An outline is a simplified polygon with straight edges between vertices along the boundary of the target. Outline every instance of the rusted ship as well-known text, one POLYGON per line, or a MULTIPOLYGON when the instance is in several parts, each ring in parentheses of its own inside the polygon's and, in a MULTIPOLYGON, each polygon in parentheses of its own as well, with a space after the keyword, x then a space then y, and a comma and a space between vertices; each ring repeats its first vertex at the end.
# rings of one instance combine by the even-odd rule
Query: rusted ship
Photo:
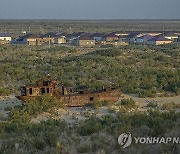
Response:
POLYGON ((16 97, 19 99, 26 102, 26 101, 33 100, 33 99, 43 95, 46 94, 53 96, 61 103, 62 103, 67 106, 72 107, 80 107, 88 103, 93 102, 101 102, 106 101, 112 103, 118 101, 119 97, 120 97, 120 93, 119 89, 107 88, 102 88, 102 90, 100 91, 91 92, 81 91, 77 92, 73 92, 72 88, 66 88, 63 86, 61 86, 61 90, 58 89, 58 84, 57 80, 48 80, 46 81, 42 80, 38 80, 40 81, 36 81, 36 84, 32 86, 29 86, 29 85, 21 87, 21 95, 16 97))

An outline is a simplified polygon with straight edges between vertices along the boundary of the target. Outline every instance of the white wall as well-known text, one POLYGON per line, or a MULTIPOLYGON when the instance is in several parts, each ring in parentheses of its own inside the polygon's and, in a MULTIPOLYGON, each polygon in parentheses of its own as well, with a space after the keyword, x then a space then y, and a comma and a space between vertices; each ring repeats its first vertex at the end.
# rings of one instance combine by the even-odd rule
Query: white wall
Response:
POLYGON ((0 40, 11 41, 11 37, 1 37, 0 35, 0 40))

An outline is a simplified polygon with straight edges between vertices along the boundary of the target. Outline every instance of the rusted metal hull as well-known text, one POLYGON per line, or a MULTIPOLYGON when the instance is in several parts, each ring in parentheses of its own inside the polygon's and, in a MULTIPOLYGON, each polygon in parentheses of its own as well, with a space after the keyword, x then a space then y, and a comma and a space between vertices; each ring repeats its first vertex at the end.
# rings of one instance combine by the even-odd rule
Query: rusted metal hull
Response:
MULTIPOLYGON (((113 89, 115 90, 103 91, 99 92, 95 92, 83 94, 75 94, 59 95, 57 94, 53 96, 56 97, 59 102, 69 107, 79 107, 83 106, 88 103, 93 102, 101 102, 106 101, 110 103, 112 103, 118 101, 120 96, 120 92, 119 89, 113 89)), ((17 96, 17 98, 25 102, 29 101, 33 101, 34 100, 38 97, 41 97, 39 96, 17 96)))

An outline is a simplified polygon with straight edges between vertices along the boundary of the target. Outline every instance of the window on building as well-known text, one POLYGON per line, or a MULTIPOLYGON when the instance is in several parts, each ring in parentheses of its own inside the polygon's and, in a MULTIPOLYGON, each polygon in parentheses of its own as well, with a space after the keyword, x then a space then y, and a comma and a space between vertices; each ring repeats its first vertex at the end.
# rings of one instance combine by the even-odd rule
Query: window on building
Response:
POLYGON ((50 91, 49 88, 47 88, 47 92, 49 95, 50 91))
POLYGON ((93 101, 94 99, 94 97, 90 97, 90 101, 93 101))
POLYGON ((32 88, 29 89, 29 94, 32 95, 32 88))
POLYGON ((41 88, 41 93, 44 94, 45 92, 45 88, 41 88))

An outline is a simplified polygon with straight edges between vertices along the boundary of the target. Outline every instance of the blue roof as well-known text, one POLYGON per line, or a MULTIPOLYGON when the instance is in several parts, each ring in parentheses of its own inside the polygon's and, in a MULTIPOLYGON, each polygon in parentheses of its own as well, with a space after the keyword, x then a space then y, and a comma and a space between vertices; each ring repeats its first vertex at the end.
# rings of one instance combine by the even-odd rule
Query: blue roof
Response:
POLYGON ((130 34, 126 36, 126 38, 130 39, 135 37, 141 33, 137 32, 133 32, 135 33, 130 33, 130 34))
POLYGON ((139 37, 136 39, 141 39, 148 40, 153 38, 153 36, 149 35, 146 35, 139 37))
POLYGON ((155 37, 151 39, 147 40, 150 41, 170 41, 170 40, 162 36, 159 36, 155 37))
POLYGON ((0 33, 0 37, 11 37, 11 35, 6 33, 0 33))

